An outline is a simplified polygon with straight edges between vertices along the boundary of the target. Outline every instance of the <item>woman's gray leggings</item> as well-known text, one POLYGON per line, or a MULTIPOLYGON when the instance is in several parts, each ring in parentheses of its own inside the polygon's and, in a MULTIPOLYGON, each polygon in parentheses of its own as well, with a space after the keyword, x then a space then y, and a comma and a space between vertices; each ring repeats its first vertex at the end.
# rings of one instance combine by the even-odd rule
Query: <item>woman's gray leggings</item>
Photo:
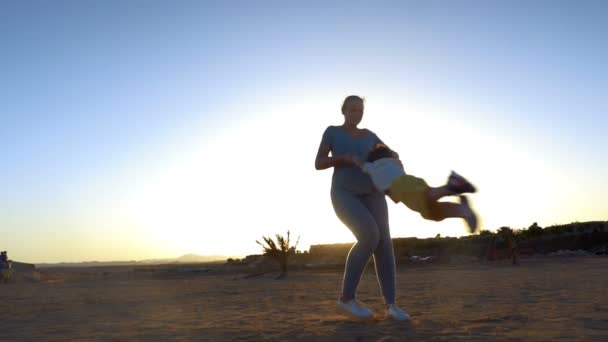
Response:
POLYGON ((343 281, 342 296, 346 298, 354 298, 361 277, 369 258, 373 255, 377 278, 386 304, 395 304, 395 260, 389 228, 387 203, 383 193, 357 195, 343 189, 336 188, 331 190, 331 198, 334 209, 338 217, 352 232, 358 240, 351 249, 347 257, 343 281))

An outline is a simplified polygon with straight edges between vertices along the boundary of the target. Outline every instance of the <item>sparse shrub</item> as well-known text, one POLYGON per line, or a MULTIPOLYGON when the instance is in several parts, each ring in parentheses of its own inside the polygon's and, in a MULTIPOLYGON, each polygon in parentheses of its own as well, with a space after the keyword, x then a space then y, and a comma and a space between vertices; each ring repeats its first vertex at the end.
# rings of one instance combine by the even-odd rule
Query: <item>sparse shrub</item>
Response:
POLYGON ((294 246, 290 246, 290 231, 287 231, 287 235, 286 238, 280 234, 276 234, 276 242, 271 238, 263 236, 264 244, 256 240, 256 244, 257 243, 262 246, 264 251, 263 255, 268 256, 274 259, 279 263, 281 271, 280 275, 276 278, 278 279, 282 278, 286 276, 288 271, 288 260, 290 256, 295 254, 297 245, 299 242, 299 237, 294 246))

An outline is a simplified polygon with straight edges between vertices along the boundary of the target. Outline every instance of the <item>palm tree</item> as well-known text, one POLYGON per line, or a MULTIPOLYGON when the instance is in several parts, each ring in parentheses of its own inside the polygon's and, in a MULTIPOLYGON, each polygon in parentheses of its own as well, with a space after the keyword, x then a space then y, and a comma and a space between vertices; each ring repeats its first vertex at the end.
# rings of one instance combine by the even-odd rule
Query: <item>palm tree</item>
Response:
POLYGON ((276 242, 271 238, 263 236, 264 243, 260 243, 257 239, 256 242, 263 247, 264 251, 263 256, 268 256, 276 260, 280 264, 281 272, 276 279, 284 278, 287 274, 288 260, 289 256, 296 254, 296 248, 299 241, 299 237, 294 246, 290 246, 290 231, 287 231, 287 236, 286 238, 279 234, 276 234, 276 242))

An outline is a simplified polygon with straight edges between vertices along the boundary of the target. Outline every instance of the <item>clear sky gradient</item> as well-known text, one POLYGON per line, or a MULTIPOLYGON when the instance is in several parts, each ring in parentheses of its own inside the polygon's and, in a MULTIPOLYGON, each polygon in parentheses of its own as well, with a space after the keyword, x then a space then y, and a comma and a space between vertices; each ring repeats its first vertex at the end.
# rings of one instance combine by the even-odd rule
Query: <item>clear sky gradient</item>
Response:
MULTIPOLYGON (((301 235, 300 250, 313 244, 355 241, 351 233, 335 216, 329 197, 331 171, 315 171, 314 159, 324 128, 343 123, 339 105, 346 95, 359 94, 367 99, 363 124, 400 153, 407 172, 423 177, 432 185, 441 185, 452 168, 473 181, 481 191, 470 197, 481 216, 483 229, 494 230, 502 226, 525 227, 536 221, 542 226, 576 221, 607 220, 608 151, 608 46, 606 42, 608 7, 604 1, 379 1, 286 3, 281 1, 5 1, 0 3, 0 246, 14 260, 33 262, 126 260, 171 257, 187 253, 235 255, 259 253, 255 239, 290 229, 295 236, 301 235)), ((403 206, 389 203, 392 237, 467 234, 463 221, 428 222, 403 206)))

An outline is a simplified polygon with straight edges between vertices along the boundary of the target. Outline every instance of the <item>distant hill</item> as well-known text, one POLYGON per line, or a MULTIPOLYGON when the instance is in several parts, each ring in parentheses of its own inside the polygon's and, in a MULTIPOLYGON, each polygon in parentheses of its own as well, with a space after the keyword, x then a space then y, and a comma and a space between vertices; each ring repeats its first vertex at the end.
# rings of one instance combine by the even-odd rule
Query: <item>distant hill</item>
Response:
POLYGON ((35 265, 38 267, 91 267, 112 266, 135 265, 167 264, 170 263, 202 263, 220 261, 224 261, 231 257, 227 256, 209 255, 186 254, 176 258, 158 259, 135 260, 127 261, 101 261, 70 262, 52 263, 39 263, 35 265))
POLYGON ((201 262, 224 261, 228 259, 230 257, 222 256, 216 256, 218 255, 210 256, 204 256, 193 254, 186 254, 177 258, 176 261, 182 263, 201 262))

